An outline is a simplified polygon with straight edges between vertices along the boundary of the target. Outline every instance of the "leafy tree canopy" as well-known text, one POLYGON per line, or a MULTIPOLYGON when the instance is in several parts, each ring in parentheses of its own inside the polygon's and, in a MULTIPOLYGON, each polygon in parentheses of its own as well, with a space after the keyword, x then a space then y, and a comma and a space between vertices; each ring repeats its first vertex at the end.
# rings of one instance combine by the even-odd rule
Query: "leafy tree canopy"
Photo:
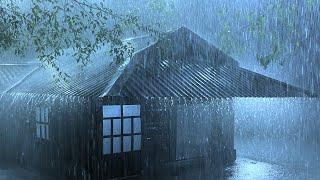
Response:
MULTIPOLYGON (((102 48, 120 63, 127 57, 131 56, 134 50, 132 44, 122 40, 127 36, 142 33, 154 35, 160 35, 159 29, 166 31, 186 17, 180 17, 173 0, 111 0, 113 5, 118 2, 120 7, 124 4, 128 5, 119 10, 112 9, 105 3, 94 3, 100 1, 88 0, 30 0, 29 8, 23 9, 15 4, 15 0, 1 0, 0 5, 0 51, 13 50, 17 55, 21 55, 33 48, 43 65, 55 68, 59 77, 66 77, 67 75, 61 72, 56 62, 57 57, 63 55, 66 48, 73 48, 75 58, 79 64, 86 65, 90 60, 91 54, 102 48), (126 10, 130 5, 132 11, 126 10)), ((213 12, 215 16, 209 16, 204 22, 215 20, 215 27, 210 30, 214 33, 219 47, 228 54, 235 56, 250 52, 255 54, 256 59, 266 69, 271 62, 277 62, 282 64, 289 59, 298 58, 316 59, 318 48, 320 40, 317 27, 320 23, 320 18, 317 14, 320 4, 320 0, 266 0, 261 2, 259 7, 243 9, 231 7, 228 3, 223 3, 213 12)))
POLYGON ((126 57, 130 57, 134 50, 132 44, 122 40, 129 34, 146 33, 157 36, 162 34, 150 26, 142 24, 136 14, 132 13, 121 14, 117 13, 103 3, 96 3, 86 0, 70 0, 66 1, 54 0, 30 0, 30 9, 25 10, 18 6, 12 1, 2 1, 0 5, 0 51, 13 50, 16 55, 23 55, 31 48, 35 50, 37 58, 41 61, 44 66, 54 68, 57 72, 55 76, 59 79, 65 79, 69 76, 61 71, 56 61, 57 57, 63 55, 66 48, 71 48, 75 51, 73 55, 79 64, 85 66, 90 60, 90 56, 99 49, 108 47, 105 51, 115 58, 118 63, 123 62, 126 57))
POLYGON ((318 34, 320 21, 319 11, 320 5, 320 0, 266 0, 258 3, 258 7, 254 5, 245 9, 241 8, 234 8, 227 4, 222 5, 222 8, 218 9, 217 24, 218 29, 217 40, 219 46, 224 51, 234 56, 240 55, 244 53, 255 53, 256 59, 265 69, 270 63, 274 62, 282 65, 291 59, 303 59, 307 61, 314 61, 319 53, 319 38, 318 34))

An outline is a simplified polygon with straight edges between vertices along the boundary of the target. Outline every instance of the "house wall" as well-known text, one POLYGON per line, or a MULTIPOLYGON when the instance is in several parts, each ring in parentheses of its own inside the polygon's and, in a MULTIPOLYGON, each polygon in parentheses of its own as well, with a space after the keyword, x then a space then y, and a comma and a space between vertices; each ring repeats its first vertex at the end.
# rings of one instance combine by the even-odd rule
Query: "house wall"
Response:
POLYGON ((56 176, 67 177, 76 177, 82 174, 86 174, 89 164, 87 156, 88 152, 88 122, 90 122, 91 104, 88 99, 77 97, 66 97, 42 95, 22 94, 16 94, 14 95, 6 95, 1 101, 3 107, 0 113, 1 121, 1 129, 5 136, 0 143, 6 157, 4 160, 21 164, 26 167, 38 168, 43 170, 56 176), (50 108, 49 117, 49 140, 36 137, 36 107, 46 107, 50 108))
MULTIPOLYGON (((213 132, 214 126, 221 126, 220 118, 219 120, 214 117, 214 109, 212 109, 211 104, 189 104, 191 105, 185 104, 187 105, 179 105, 177 109, 177 125, 176 130, 177 128, 176 141, 176 160, 184 160, 196 158, 208 157, 209 149, 211 144, 209 142, 211 138, 213 132)), ((216 128, 216 130, 221 131, 221 127, 216 128)), ((220 134, 221 132, 216 132, 220 134)))
POLYGON ((129 175, 124 167, 135 167, 138 173, 145 175, 152 175, 165 172, 162 170, 174 167, 173 171, 183 165, 189 164, 197 166, 196 161, 188 161, 195 159, 199 160, 209 156, 208 152, 214 152, 209 148, 214 146, 213 136, 218 135, 226 152, 233 151, 233 121, 232 100, 214 100, 210 103, 198 101, 183 102, 179 101, 165 100, 140 101, 123 98, 108 98, 94 103, 89 99, 74 97, 46 96, 34 95, 8 95, 5 99, 1 100, 3 111, 1 111, 1 130, 7 136, 2 139, 1 143, 7 142, 5 152, 7 160, 23 163, 28 167, 35 167, 69 179, 83 179, 89 176, 93 179, 102 179, 129 175), (102 152, 102 108, 103 104, 141 104, 142 132, 142 151, 133 153, 110 156, 104 156, 102 152), (35 137, 35 109, 40 106, 50 107, 50 140, 40 140, 35 137), (21 157, 22 151, 26 156, 21 157))
POLYGON ((213 147, 220 143, 225 163, 235 161, 234 146, 234 122, 233 99, 217 100, 210 102, 193 101, 187 102, 174 102, 163 100, 155 101, 151 103, 146 103, 146 109, 144 123, 144 150, 144 165, 149 174, 164 173, 164 172, 175 173, 169 171, 179 171, 178 168, 185 166, 200 166, 198 164, 213 156, 212 153, 216 152, 213 147))
POLYGON ((144 170, 147 175, 154 175, 158 170, 162 168, 163 164, 167 163, 175 159, 175 139, 172 137, 175 137, 176 131, 175 126, 176 128, 176 107, 174 106, 169 107, 168 103, 164 102, 156 102, 146 102, 144 110, 143 133, 144 133, 143 140, 143 162, 144 170))
POLYGON ((216 140, 215 136, 219 136, 222 145, 223 151, 227 153, 224 158, 226 162, 230 160, 231 162, 234 157, 230 158, 232 155, 234 148, 234 122, 233 99, 216 99, 209 103, 195 103, 188 105, 187 104, 178 106, 177 129, 177 142, 176 146, 177 150, 176 155, 176 160, 190 159, 202 157, 206 158, 211 155, 209 153, 213 152, 212 148, 214 148, 216 140))

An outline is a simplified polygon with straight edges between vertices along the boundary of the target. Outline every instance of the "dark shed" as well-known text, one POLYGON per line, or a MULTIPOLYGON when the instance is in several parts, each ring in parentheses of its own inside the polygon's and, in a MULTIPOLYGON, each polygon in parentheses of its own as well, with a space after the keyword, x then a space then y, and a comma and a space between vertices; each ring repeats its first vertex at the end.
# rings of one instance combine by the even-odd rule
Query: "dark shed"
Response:
POLYGON ((100 51, 92 57, 92 63, 85 67, 80 67, 70 60, 71 56, 67 55, 59 61, 61 68, 71 76, 69 81, 54 82, 52 70, 38 67, 34 69, 20 80, 10 86, 1 98, 1 126, 8 135, 6 140, 7 158, 14 159, 25 165, 41 168, 63 177, 103 179, 103 178, 131 176, 140 174, 153 175, 164 169, 175 169, 188 166, 198 166, 203 163, 215 152, 214 148, 220 147, 224 163, 229 163, 234 161, 236 157, 234 146, 234 124, 233 97, 310 97, 314 95, 300 89, 239 67, 237 62, 186 28, 180 28, 179 30, 167 33, 164 37, 156 41, 145 38, 134 40, 139 46, 133 58, 127 60, 121 64, 116 63, 109 57, 100 51), (215 146, 217 140, 220 146, 215 146), (143 44, 148 46, 140 48, 143 44))
MULTIPOLYGON (((11 87, 18 83, 24 78, 38 67, 38 64, 28 63, 2 63, 4 64, 0 64, 0 100, 4 93, 5 93, 10 90, 11 87)), ((0 139, 1 145, 7 144, 8 137, 11 135, 8 133, 8 129, 4 128, 0 128, 0 139)), ((8 150, 4 148, 0 148, 0 158, 6 157, 5 156, 5 151, 8 150)), ((0 117, 0 120, 4 118, 0 117)), ((4 110, 2 109, 0 111, 1 112, 4 110)))

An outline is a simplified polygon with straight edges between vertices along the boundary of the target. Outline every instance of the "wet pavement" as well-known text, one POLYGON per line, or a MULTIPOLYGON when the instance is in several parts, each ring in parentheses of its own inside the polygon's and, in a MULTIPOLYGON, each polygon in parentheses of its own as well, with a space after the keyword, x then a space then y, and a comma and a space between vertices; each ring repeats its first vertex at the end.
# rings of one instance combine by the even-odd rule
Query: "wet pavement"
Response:
POLYGON ((4 163, 0 163, 0 180, 53 180, 54 178, 46 176, 47 175, 42 174, 35 170, 22 168, 18 166, 10 164, 4 163))
POLYGON ((317 171, 313 171, 306 169, 291 168, 285 166, 254 160, 247 158, 242 157, 238 157, 235 163, 225 169, 223 176, 218 178, 208 174, 200 171, 202 170, 195 170, 186 172, 176 177, 167 177, 164 179, 168 179, 179 180, 181 179, 186 180, 213 180, 217 179, 236 180, 310 180, 320 180, 320 175, 317 171))
POLYGON ((287 174, 291 173, 297 177, 302 177, 299 179, 320 179, 320 145, 316 143, 313 143, 301 141, 295 141, 275 139, 248 138, 237 138, 236 136, 235 145, 237 151, 237 155, 241 157, 245 157, 249 159, 253 159, 257 160, 271 164, 276 164, 280 167, 287 167, 283 171, 287 174))
MULTIPOLYGON (((242 180, 296 180, 302 180, 306 179, 315 180, 319 180, 320 176, 319 172, 308 169, 291 168, 280 165, 270 163, 262 162, 242 157, 238 157, 235 163, 225 169, 224 176, 220 178, 216 178, 202 172, 198 170, 191 170, 186 172, 181 175, 173 177, 165 177, 167 179, 180 179, 189 180, 206 179, 210 180, 217 179, 242 180)), ((55 179, 53 178, 49 178, 33 170, 28 170, 14 166, 0 165, 0 180, 30 180, 55 179)), ((159 177, 158 179, 163 179, 164 177, 159 177)), ((152 179, 157 179, 153 177, 152 179)))
POLYGON ((231 166, 226 169, 225 179, 236 180, 283 180, 281 179, 288 180, 302 180, 309 179, 320 180, 320 175, 317 171, 312 171, 309 169, 304 169, 288 167, 270 163, 256 161, 251 159, 245 158, 238 158, 234 165, 231 166))

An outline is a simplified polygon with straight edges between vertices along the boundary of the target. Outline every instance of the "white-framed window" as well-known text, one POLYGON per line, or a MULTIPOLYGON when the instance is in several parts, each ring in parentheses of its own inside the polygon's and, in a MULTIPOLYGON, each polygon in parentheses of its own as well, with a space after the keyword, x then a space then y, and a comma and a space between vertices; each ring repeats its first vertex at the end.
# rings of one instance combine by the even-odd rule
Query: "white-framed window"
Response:
POLYGON ((106 155, 111 154, 122 153, 141 150, 141 124, 140 105, 104 105, 103 108, 103 154, 106 155))
POLYGON ((49 139, 49 113, 50 109, 47 107, 39 107, 37 108, 36 109, 36 137, 40 139, 50 140, 49 139))

